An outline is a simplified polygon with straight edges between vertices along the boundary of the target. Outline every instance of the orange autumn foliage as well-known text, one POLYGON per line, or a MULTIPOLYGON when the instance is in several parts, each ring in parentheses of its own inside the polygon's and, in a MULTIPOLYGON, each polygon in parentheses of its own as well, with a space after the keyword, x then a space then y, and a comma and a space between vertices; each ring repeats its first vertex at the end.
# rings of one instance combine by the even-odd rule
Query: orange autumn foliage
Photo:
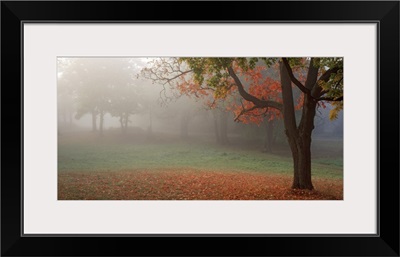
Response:
MULTIPOLYGON (((232 78, 221 78, 220 83, 228 86, 213 88, 197 83, 189 73, 184 76, 181 76, 176 84, 176 88, 182 94, 192 97, 203 99, 206 106, 213 109, 220 105, 227 111, 232 112, 237 118, 236 120, 246 124, 252 123, 260 125, 266 119, 270 120, 282 118, 282 114, 278 110, 271 108, 266 109, 254 108, 254 104, 241 98, 232 78)), ((264 65, 259 65, 252 69, 244 70, 237 65, 232 66, 246 87, 247 92, 256 97, 263 100, 269 100, 282 103, 281 91, 282 92, 279 73, 279 65, 277 64, 269 68, 264 65)), ((293 70, 300 82, 304 83, 305 77, 301 68, 294 68, 293 70)), ((298 110, 302 108, 304 98, 304 94, 300 93, 298 98, 295 101, 295 109, 298 110)), ((211 77, 212 73, 209 76, 205 75, 205 77, 211 77)))

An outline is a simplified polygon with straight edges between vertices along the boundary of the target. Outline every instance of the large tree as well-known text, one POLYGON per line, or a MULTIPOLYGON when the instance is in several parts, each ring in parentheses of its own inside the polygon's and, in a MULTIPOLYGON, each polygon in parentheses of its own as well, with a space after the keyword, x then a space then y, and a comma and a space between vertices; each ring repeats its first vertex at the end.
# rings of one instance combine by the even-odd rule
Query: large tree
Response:
POLYGON ((168 83, 179 77, 186 76, 186 80, 193 84, 191 88, 197 88, 197 93, 203 93, 205 87, 215 89, 214 95, 223 94, 233 89, 237 91, 246 103, 250 103, 249 108, 243 111, 262 110, 275 110, 282 115, 286 134, 293 158, 294 176, 292 188, 301 189, 313 189, 311 177, 311 148, 312 132, 314 128, 314 120, 317 108, 325 101, 332 101, 334 108, 331 112, 330 118, 334 119, 343 107, 343 58, 338 58, 178 58, 178 63, 185 69, 172 69, 170 73, 166 68, 164 72, 169 75, 168 83), (278 63, 280 79, 279 87, 274 90, 266 91, 261 97, 246 89, 245 83, 241 78, 243 74, 254 69, 261 60, 266 68, 278 63), (293 90, 295 86, 302 92, 300 105, 301 115, 298 122, 296 120, 294 95, 293 90), (304 82, 293 71, 298 68, 306 69, 306 74, 304 82), (193 74, 188 80, 187 76, 189 73, 193 74))

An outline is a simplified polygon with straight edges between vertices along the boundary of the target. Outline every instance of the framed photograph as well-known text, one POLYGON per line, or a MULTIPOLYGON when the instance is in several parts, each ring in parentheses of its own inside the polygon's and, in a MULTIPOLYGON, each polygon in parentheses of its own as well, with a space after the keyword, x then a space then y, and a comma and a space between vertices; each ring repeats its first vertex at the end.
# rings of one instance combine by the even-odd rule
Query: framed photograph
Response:
POLYGON ((2 1, 2 91, 1 254, 5 256, 125 256, 129 255, 158 256, 182 255, 293 256, 399 256, 399 1, 251 2, 145 2, 125 1, 39 2, 2 1))

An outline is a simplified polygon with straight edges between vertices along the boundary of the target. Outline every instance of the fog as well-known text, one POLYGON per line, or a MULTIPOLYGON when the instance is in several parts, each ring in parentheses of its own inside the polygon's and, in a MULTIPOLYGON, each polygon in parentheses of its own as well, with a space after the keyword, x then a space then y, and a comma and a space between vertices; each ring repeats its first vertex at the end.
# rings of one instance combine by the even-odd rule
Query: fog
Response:
POLYGON ((112 58, 91 57, 87 58, 58 58, 57 63, 57 76, 58 138, 57 142, 58 200, 308 200, 343 200, 343 78, 342 59, 333 57, 318 58, 246 58, 112 58), (312 183, 311 176, 317 178, 312 183))
MULTIPOLYGON (((57 70, 58 74, 58 133, 60 137, 76 134, 82 132, 90 132, 100 138, 112 135, 117 138, 133 138, 144 142, 162 138, 169 138, 173 140, 198 140, 217 143, 226 145, 241 146, 251 145, 258 149, 265 150, 266 138, 269 120, 265 117, 261 122, 257 122, 245 124, 235 119, 237 115, 233 112, 219 106, 227 106, 223 99, 219 101, 224 103, 216 107, 211 104, 213 98, 209 96, 202 97, 188 94, 177 89, 177 81, 157 81, 144 74, 143 69, 154 64, 154 58, 111 58, 59 58, 57 70)), ((315 128, 313 132, 313 138, 325 138, 342 140, 343 134, 343 110, 335 121, 329 120, 329 112, 332 106, 326 102, 326 108, 319 107, 315 119, 315 128)), ((282 119, 274 119, 273 124, 273 135, 274 143, 284 148, 287 146, 282 119)), ((233 94, 234 101, 239 102, 238 97, 233 94)))

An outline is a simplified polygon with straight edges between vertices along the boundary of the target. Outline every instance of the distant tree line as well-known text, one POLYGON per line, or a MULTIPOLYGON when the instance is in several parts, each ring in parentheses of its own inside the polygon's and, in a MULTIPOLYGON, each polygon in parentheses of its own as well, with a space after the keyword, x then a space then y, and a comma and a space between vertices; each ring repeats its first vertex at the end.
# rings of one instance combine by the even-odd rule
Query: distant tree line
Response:
POLYGON ((86 114, 90 114, 92 121, 92 131, 102 134, 104 129, 104 116, 108 113, 113 117, 118 117, 122 133, 126 133, 130 116, 136 114, 143 112, 146 108, 146 103, 141 97, 141 93, 134 80, 135 69, 130 59, 126 58, 69 58, 67 59, 59 59, 58 68, 58 107, 62 117, 69 116, 69 123, 72 123, 72 116, 79 119, 86 114))

